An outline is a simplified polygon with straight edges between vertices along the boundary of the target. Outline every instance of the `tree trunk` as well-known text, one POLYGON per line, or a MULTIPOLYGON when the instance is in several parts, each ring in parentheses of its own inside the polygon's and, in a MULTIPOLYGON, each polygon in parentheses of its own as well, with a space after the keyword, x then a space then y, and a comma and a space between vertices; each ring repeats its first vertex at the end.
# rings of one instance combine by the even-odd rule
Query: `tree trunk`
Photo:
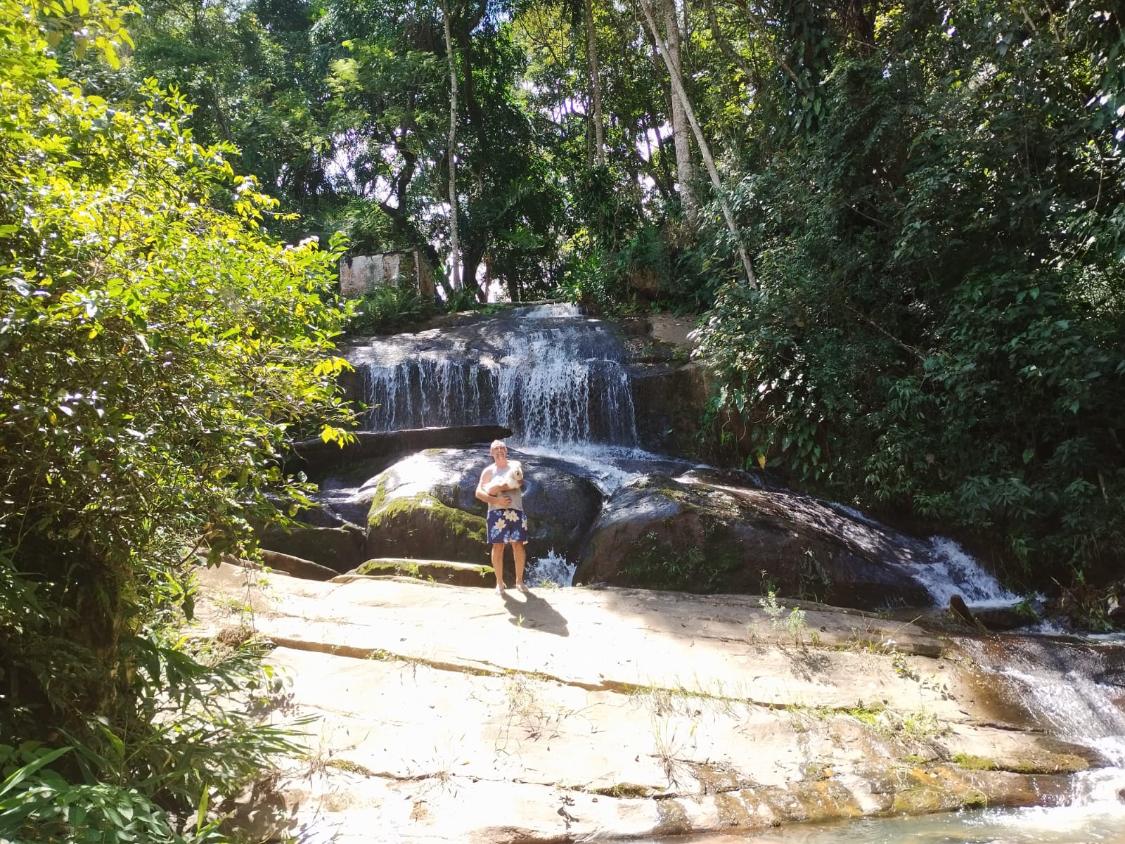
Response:
POLYGON ((452 39, 449 6, 448 2, 443 2, 444 33, 450 80, 450 119, 448 135, 448 164, 449 176, 448 189, 450 208, 450 268, 452 275, 452 286, 455 291, 462 286, 460 274, 460 247, 458 229, 458 219, 459 207, 456 186, 456 131, 458 116, 457 96, 458 92, 456 65, 452 39))
POLYGON ((488 251, 490 240, 487 232, 481 232, 479 237, 469 237, 466 242, 464 256, 464 279, 465 285, 472 285, 472 289, 477 301, 483 304, 487 302, 488 287, 477 282, 478 270, 488 251))
MULTIPOLYGON (((684 107, 684 98, 677 97, 674 82, 671 100, 671 117, 681 203, 686 219, 693 225, 698 224, 699 206, 694 190, 695 172, 692 158, 688 124, 684 107)), ((661 48, 661 33, 654 27, 653 35, 662 56, 669 65, 669 74, 682 82, 681 45, 682 41, 675 0, 662 0, 664 13, 666 36, 664 40, 665 47, 661 48)), ((656 26, 647 0, 642 0, 651 27, 656 26)))
POLYGON ((605 157, 604 119, 595 24, 593 15, 592 0, 585 0, 584 5, 588 71, 594 117, 594 161, 597 166, 605 165, 605 157))
POLYGON ((722 190, 722 184, 709 147, 685 91, 679 69, 666 45, 662 40, 657 29, 650 0, 639 0, 643 13, 655 39, 662 58, 667 66, 673 89, 673 100, 678 99, 698 144, 724 218, 741 258, 749 286, 753 288, 758 287, 752 263, 744 245, 730 206, 722 190))

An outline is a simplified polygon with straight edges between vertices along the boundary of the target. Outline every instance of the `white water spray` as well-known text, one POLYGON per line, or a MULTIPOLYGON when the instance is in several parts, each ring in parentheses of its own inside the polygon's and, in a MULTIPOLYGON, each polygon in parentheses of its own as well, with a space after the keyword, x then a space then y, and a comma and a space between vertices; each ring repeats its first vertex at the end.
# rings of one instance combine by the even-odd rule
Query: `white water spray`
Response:
POLYGON ((574 306, 546 305, 516 310, 506 318, 492 320, 457 335, 453 331, 424 333, 390 341, 378 340, 362 351, 369 429, 379 431, 447 425, 501 424, 514 429, 516 442, 565 445, 596 443, 635 446, 637 439, 633 401, 623 349, 617 335, 603 323, 578 316, 574 306))
POLYGON ((936 536, 930 539, 930 562, 911 568, 911 574, 931 595, 936 605, 946 607, 953 595, 960 595, 969 606, 981 608, 1013 605, 1021 600, 1019 596, 1006 589, 956 542, 945 537, 936 536))
POLYGON ((571 585, 577 566, 558 554, 552 547, 547 555, 530 562, 528 568, 525 579, 530 587, 558 586, 567 587, 571 585))

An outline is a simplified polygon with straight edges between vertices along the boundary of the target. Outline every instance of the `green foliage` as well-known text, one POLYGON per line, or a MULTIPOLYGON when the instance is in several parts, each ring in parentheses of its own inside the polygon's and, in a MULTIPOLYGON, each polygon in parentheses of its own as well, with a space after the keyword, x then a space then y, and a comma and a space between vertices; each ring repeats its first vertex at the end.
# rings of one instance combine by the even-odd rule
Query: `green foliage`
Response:
POLYGON ((644 225, 617 249, 602 248, 587 252, 577 249, 567 268, 562 285, 563 294, 601 314, 617 315, 649 307, 670 310, 697 312, 712 299, 711 277, 703 272, 701 253, 691 242, 691 235, 673 220, 662 226, 644 225))
POLYGON ((433 316, 436 311, 435 302, 422 296, 413 285, 383 285, 356 300, 355 307, 347 326, 347 331, 352 334, 383 334, 394 333, 414 326, 433 316))
POLYGON ((804 634, 807 628, 806 613, 798 607, 787 608, 778 603, 776 592, 770 588, 765 595, 759 598, 759 604, 763 609, 770 621, 771 626, 776 630, 783 630, 792 638, 795 645, 804 646, 804 634))
MULTIPOLYGON (((1120 435, 1125 404, 1125 168, 1121 116, 1103 109, 1125 91, 1110 55, 1121 54, 1120 22, 1088 2, 1030 14, 1018 4, 979 0, 972 3, 889 7, 879 16, 870 50, 838 32, 825 61, 815 126, 794 120, 782 145, 761 144, 758 173, 743 180, 736 197, 754 236, 761 290, 725 287, 704 335, 705 350, 722 372, 721 406, 756 422, 745 447, 748 463, 763 458, 819 489, 962 531, 1039 585, 1103 566, 1125 553, 1125 452, 1120 435)), ((763 96, 763 119, 797 109, 784 76, 763 96)), ((760 137, 781 134, 775 125, 761 128, 760 137)))
POLYGON ((260 665, 261 649, 251 644, 216 656, 188 653, 173 643, 159 644, 139 637, 126 646, 136 649, 138 671, 129 690, 138 700, 138 715, 152 720, 116 725, 103 716, 90 721, 96 735, 81 738, 65 731, 60 736, 65 745, 52 749, 30 739, 18 747, 0 746, 0 840, 114 844, 127 841, 178 844, 201 844, 225 840, 208 817, 209 804, 236 796, 245 783, 260 776, 275 754, 299 752, 288 731, 259 724, 254 701, 276 689, 278 680, 260 665), (168 805, 182 809, 184 823, 168 812, 168 805))
POLYGON ((258 668, 246 655, 207 661, 168 632, 191 613, 190 571, 199 552, 212 558, 252 547, 249 523, 304 501, 304 490, 281 477, 278 457, 286 438, 324 430, 339 438, 351 417, 336 394, 336 378, 345 363, 329 356, 345 314, 329 297, 336 255, 308 243, 288 248, 266 236, 262 227, 275 204, 230 168, 228 146, 198 146, 182 126, 191 110, 182 98, 150 84, 137 92, 135 109, 87 93, 59 71, 60 54, 73 65, 78 47, 88 41, 113 61, 125 38, 119 15, 106 3, 1 1, 0 21, 0 357, 0 734, 4 751, 3 828, 19 840, 175 840, 182 820, 210 795, 228 796, 287 742, 240 711, 223 714, 217 703, 244 692, 258 668))
MULTIPOLYGON (((372 220, 363 215, 345 221, 354 224, 329 227, 338 217, 348 217, 349 196, 334 183, 332 172, 335 151, 330 100, 324 92, 331 61, 344 52, 340 44, 318 42, 311 33, 319 13, 310 3, 255 0, 245 3, 151 0, 130 21, 137 48, 121 73, 100 83, 98 93, 130 97, 145 79, 154 78, 162 88, 176 88, 194 107, 185 124, 201 144, 234 143, 241 171, 256 176, 263 191, 284 202, 286 208, 300 213, 302 217, 276 216, 264 221, 272 231, 296 239, 306 234, 338 230, 358 234, 357 243, 365 245, 372 220)), ((97 77, 97 68, 82 67, 84 78, 97 77)))

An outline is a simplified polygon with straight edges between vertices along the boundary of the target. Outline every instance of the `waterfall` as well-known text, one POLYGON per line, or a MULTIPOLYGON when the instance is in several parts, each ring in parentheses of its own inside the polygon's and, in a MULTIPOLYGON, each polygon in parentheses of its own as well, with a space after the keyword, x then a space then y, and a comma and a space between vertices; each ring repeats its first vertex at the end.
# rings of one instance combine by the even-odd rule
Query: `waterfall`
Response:
POLYGON ((526 578, 527 584, 531 587, 541 587, 551 584, 557 586, 569 586, 573 580, 576 569, 576 565, 560 555, 552 548, 547 554, 530 562, 526 578))
POLYGON ((960 595, 969 606, 978 608, 1013 605, 1021 600, 1019 596, 1004 588, 994 576, 981 567, 979 563, 953 540, 945 537, 935 536, 930 539, 930 561, 919 565, 912 570, 912 576, 926 588, 937 606, 946 607, 955 594, 960 595))
MULTIPOLYGON (((941 536, 932 536, 924 546, 920 547, 917 562, 911 563, 909 573, 928 592, 936 607, 947 607, 953 595, 960 595, 968 606, 978 608, 1010 606, 1020 602, 1021 597, 1007 589, 973 557, 954 540, 941 536)), ((885 532, 891 530, 858 509, 835 502, 828 502, 828 506, 858 523, 885 532)))
POLYGON ((364 376, 368 429, 378 431, 435 426, 498 424, 511 428, 520 443, 547 445, 596 443, 635 447, 637 436, 632 396, 621 342, 603 322, 582 317, 574 306, 549 305, 514 310, 503 316, 463 326, 372 341, 356 355, 364 376))

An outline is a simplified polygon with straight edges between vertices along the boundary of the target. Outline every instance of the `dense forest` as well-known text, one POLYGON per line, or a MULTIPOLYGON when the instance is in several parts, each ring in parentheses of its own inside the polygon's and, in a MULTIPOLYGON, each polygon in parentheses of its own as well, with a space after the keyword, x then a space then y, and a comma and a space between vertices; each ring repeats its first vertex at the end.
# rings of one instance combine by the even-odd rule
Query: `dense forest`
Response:
MULTIPOLYGON (((748 465, 764 462, 807 486, 888 512, 958 528, 1018 578, 1067 582, 1118 560, 1125 543, 1125 481, 1120 416, 1125 404, 1125 204, 1125 73, 1121 21, 1109 3, 729 2, 281 2, 152 3, 130 25, 137 47, 118 73, 81 69, 91 92, 126 101, 151 77, 195 105, 188 123, 196 142, 233 144, 237 165, 295 216, 269 225, 286 239, 343 232, 357 253, 420 247, 461 305, 498 284, 512 299, 565 294, 605 313, 654 305, 706 315, 702 349, 726 383, 715 408, 743 421, 729 429, 748 465)), ((394 298, 367 304, 372 323, 425 307, 394 298)))
POLYGON ((229 797, 286 738, 211 705, 222 694, 250 694, 267 683, 251 644, 195 653, 174 632, 193 601, 186 574, 198 554, 252 551, 254 520, 300 506, 307 490, 279 472, 277 455, 294 436, 344 437, 352 418, 333 387, 344 362, 330 357, 339 331, 404 325, 437 309, 476 307, 497 291, 513 301, 564 296, 605 315, 660 308, 699 316, 700 355, 720 376, 710 419, 746 467, 767 466, 802 488, 966 537, 1015 583, 1097 596, 1122 576, 1125 534, 1125 47, 1120 8, 1106 0, 828 0, 515 0, 152 0, 141 8, 88 0, 0 0, 0 743, 0 839, 89 841, 220 841, 206 801, 229 797), (395 288, 345 308, 332 293, 339 255, 420 249, 438 271, 440 303, 395 288))

